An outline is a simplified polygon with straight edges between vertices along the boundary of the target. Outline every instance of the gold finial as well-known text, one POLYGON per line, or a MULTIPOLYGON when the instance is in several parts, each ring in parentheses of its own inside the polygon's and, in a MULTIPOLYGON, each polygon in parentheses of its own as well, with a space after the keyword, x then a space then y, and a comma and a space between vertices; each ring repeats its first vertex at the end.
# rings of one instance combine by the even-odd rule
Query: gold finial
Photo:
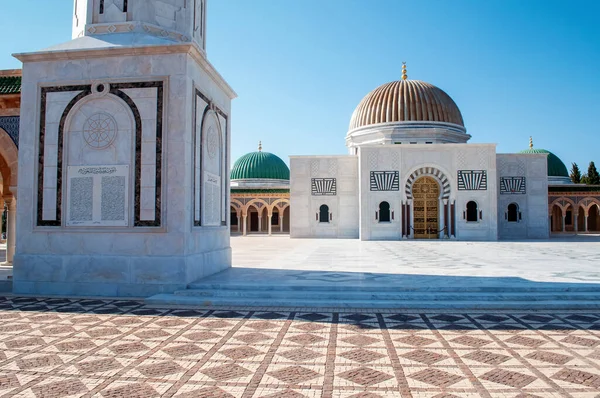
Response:
POLYGON ((263 142, 259 141, 258 150, 260 152, 262 152, 262 143, 263 142))
POLYGON ((406 62, 403 62, 402 69, 402 80, 407 80, 408 76, 407 75, 406 62))
POLYGON ((529 143, 529 148, 532 149, 533 149, 533 141, 532 136, 530 136, 529 143))

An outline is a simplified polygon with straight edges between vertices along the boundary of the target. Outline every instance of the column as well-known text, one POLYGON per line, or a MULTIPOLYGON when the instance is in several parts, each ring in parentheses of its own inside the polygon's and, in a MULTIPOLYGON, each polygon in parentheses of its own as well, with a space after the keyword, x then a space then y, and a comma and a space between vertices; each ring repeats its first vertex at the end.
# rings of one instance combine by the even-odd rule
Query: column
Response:
POLYGON ((444 226, 443 224, 441 229, 442 231, 442 238, 447 238, 448 236, 448 231, 450 228, 450 222, 448 218, 448 199, 443 199, 442 202, 442 210, 444 218, 444 226))
POLYGON ((587 211, 584 215, 584 232, 588 232, 588 216, 587 211))
POLYGON ((237 232, 239 233, 241 230, 241 224, 240 213, 238 212, 236 213, 237 223, 237 232))
POLYGON ((268 213, 268 235, 271 236, 272 234, 272 213, 268 213))
POLYGON ((576 235, 578 231, 578 214, 580 213, 575 213, 573 214, 574 220, 574 231, 576 235))
MULTIPOLYGON (((1 219, 1 215, 3 215, 4 211, 4 200, 2 196, 0 196, 0 221, 1 219)), ((0 229, 0 240, 2 239, 1 237, 1 233, 2 231, 0 229)))
POLYGON ((243 214, 243 236, 246 236, 247 234, 247 214, 243 214))
POLYGON ((16 199, 12 196, 8 197, 4 197, 4 201, 5 201, 8 208, 7 221, 7 239, 6 262, 7 265, 12 265, 13 260, 15 251, 16 237, 16 199))
POLYGON ((284 215, 285 208, 283 211, 279 211, 279 222, 280 232, 283 233, 284 215))
POLYGON ((409 238, 414 239, 414 225, 413 227, 414 217, 413 200, 411 199, 412 200, 408 200, 408 209, 407 209, 409 220, 408 226, 409 230, 409 238))
POLYGON ((262 231, 262 211, 260 211, 258 217, 258 232, 261 233, 262 231))

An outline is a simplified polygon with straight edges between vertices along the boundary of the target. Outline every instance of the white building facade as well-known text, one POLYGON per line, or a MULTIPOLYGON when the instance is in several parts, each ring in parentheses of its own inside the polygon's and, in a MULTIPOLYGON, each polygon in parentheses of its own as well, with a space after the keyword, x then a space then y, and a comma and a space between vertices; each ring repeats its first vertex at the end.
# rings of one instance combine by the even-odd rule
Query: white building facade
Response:
POLYGON ((496 144, 466 144, 471 137, 467 134, 460 111, 452 99, 444 92, 431 84, 407 79, 405 67, 402 80, 386 84, 366 95, 353 114, 346 142, 350 154, 346 156, 290 156, 291 238, 358 238, 364 240, 436 239, 481 240, 514 239, 540 239, 549 237, 547 160, 545 154, 496 154, 496 144))

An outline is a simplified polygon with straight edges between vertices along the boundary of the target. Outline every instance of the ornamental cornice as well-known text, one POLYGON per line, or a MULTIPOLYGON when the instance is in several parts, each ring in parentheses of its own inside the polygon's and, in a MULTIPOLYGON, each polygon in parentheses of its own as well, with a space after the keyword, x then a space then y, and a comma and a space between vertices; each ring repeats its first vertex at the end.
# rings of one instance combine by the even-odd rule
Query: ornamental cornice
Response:
POLYGON ((91 48, 67 50, 44 51, 29 53, 19 53, 12 55, 23 63, 30 62, 38 62, 76 60, 95 58, 101 58, 127 56, 139 56, 154 55, 177 54, 186 53, 191 56, 226 94, 231 99, 237 98, 237 94, 207 59, 204 52, 193 42, 159 45, 129 46, 96 48, 91 48))
POLYGON ((154 36, 181 42, 189 42, 190 38, 180 33, 166 29, 157 25, 139 21, 131 22, 122 22, 98 24, 91 24, 86 26, 85 30, 86 34, 95 36, 98 35, 122 33, 145 33, 154 36))

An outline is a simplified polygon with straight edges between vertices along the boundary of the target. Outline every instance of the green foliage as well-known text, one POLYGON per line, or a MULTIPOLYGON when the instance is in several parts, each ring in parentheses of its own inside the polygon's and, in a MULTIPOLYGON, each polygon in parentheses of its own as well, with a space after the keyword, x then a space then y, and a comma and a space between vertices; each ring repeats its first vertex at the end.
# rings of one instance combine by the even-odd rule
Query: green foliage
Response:
POLYGON ((583 174, 581 178, 581 183, 584 184, 589 185, 588 180, 587 174, 583 174))
POLYGON ((591 161, 588 168, 587 178, 587 182, 585 182, 589 185, 600 185, 600 174, 599 174, 593 161, 591 161))
POLYGON ((571 181, 576 184, 582 183, 581 182, 581 178, 582 178, 580 170, 577 164, 573 162, 572 164, 572 168, 570 174, 571 181))

